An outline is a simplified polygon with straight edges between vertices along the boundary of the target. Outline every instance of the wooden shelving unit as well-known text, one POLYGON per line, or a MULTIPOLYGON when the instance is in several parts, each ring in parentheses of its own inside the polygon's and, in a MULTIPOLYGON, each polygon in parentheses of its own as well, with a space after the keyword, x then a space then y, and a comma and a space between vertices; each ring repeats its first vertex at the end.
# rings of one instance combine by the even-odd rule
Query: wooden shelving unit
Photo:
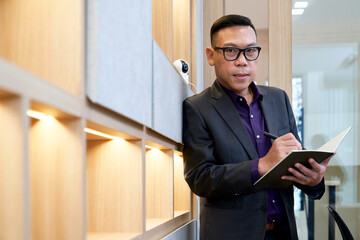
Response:
POLYGON ((29 177, 31 224, 32 239, 80 239, 84 228, 83 219, 82 203, 83 197, 83 177, 82 173, 83 163, 83 154, 81 141, 83 128, 81 120, 73 117, 49 107, 42 109, 37 107, 40 105, 34 102, 29 110, 35 111, 35 115, 28 111, 28 115, 31 116, 29 130, 29 177), (57 116, 47 114, 47 109, 52 109, 57 116))
POLYGON ((147 147, 146 154, 146 229, 149 230, 173 218, 173 211, 174 207, 173 202, 173 163, 172 150, 161 146, 157 148, 151 146, 151 142, 147 142, 146 149, 147 147))
POLYGON ((192 221, 190 191, 181 180, 182 173, 181 144, 132 119, 89 101, 86 94, 85 63, 85 1, 66 1, 59 2, 42 0, 33 3, 16 0, 10 0, 0 4, 0 120, 0 224, 0 239, 22 240, 27 239, 46 240, 149 239, 160 239, 183 225, 192 221))
POLYGON ((12 239, 21 239, 30 234, 32 239, 110 239, 157 239, 168 234, 185 223, 191 221, 190 190, 183 186, 182 172, 181 145, 159 134, 148 128, 101 107, 90 103, 42 80, 5 61, 0 59, 0 72, 6 69, 4 76, 10 81, 0 81, 0 114, 1 118, 0 129, 4 134, 1 138, 0 165, 2 170, 0 176, 2 188, 0 206, 1 236, 12 239), (29 81, 42 86, 30 92, 26 87, 29 81), (96 134, 90 133, 88 129, 95 130, 96 134))
POLYGON ((24 119, 25 115, 24 106, 21 98, 20 97, 0 89, 0 130, 2 134, 0 136, 0 190, 0 224, 1 228, 0 235, 0 239, 24 239, 25 233, 26 232, 25 225, 26 211, 24 206, 25 200, 25 178, 24 174, 25 168, 24 164, 25 148, 25 140, 26 136, 24 119))
POLYGON ((174 151, 174 206, 174 215, 175 217, 187 213, 191 211, 191 192, 189 187, 184 179, 183 160, 182 152, 174 151))
POLYGON ((143 216, 142 205, 142 143, 141 139, 126 139, 114 135, 114 131, 104 131, 105 127, 100 129, 89 123, 87 130, 87 143, 86 186, 87 200, 87 239, 100 239, 105 235, 111 235, 116 239, 128 239, 142 234, 142 220, 143 216))

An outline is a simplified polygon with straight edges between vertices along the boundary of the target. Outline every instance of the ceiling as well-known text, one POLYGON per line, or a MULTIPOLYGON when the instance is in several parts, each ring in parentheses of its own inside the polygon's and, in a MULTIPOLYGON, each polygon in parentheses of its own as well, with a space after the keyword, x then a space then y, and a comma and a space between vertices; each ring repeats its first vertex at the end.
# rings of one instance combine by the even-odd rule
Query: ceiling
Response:
MULTIPOLYGON (((313 22, 343 21, 360 21, 360 0, 308 0, 308 6, 305 10, 303 15, 293 17, 293 25, 313 22)), ((252 21, 257 29, 268 29, 268 0, 224 0, 225 14, 238 14, 248 16, 252 21)))
MULTIPOLYGON (((360 0, 308 0, 309 5, 305 9, 304 14, 299 16, 293 16, 293 74, 303 74, 310 71, 318 71, 330 73, 339 72, 344 73, 344 71, 353 74, 353 69, 357 69, 358 53, 358 36, 360 36, 360 0), (328 45, 323 43, 328 41, 328 45), (314 41, 316 38, 321 40, 314 41)), ((224 0, 225 15, 233 13, 247 16, 251 19, 257 29, 268 29, 268 0, 224 0)), ((297 0, 292 0, 294 4, 297 0)))

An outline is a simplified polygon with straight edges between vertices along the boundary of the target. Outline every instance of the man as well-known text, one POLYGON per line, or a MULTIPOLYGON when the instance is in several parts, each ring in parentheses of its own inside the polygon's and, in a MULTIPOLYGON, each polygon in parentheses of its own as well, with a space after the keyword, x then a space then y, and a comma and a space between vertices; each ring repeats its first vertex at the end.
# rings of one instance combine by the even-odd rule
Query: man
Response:
MULTIPOLYGON (((237 15, 228 15, 216 20, 211 29, 211 48, 206 49, 207 58, 210 65, 214 66, 217 79, 212 86, 201 93, 185 100, 183 106, 184 171, 186 180, 194 193, 201 197, 200 228, 200 240, 279 239, 297 239, 294 211, 293 186, 286 189, 255 190, 252 184, 291 151, 302 149, 297 132, 295 121, 287 95, 284 91, 272 87, 258 86, 254 83, 258 58, 261 48, 257 46, 255 29, 249 18, 237 15), (273 142, 262 134, 266 131, 280 136, 273 142)), ((290 174, 281 178, 291 181, 311 198, 316 199, 320 198, 325 190, 323 176, 329 159, 319 164, 309 158, 311 169, 299 164, 289 169, 290 174)))

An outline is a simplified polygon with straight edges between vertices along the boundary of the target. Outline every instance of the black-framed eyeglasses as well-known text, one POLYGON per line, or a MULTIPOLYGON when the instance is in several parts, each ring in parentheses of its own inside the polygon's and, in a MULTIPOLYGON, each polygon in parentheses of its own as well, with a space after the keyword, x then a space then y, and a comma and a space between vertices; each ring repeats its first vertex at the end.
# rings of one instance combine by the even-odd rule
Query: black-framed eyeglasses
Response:
POLYGON ((261 48, 262 47, 250 47, 243 49, 238 48, 234 47, 224 47, 222 48, 218 47, 214 47, 214 50, 222 50, 223 52, 224 58, 228 61, 235 61, 240 55, 243 51, 245 59, 249 61, 253 61, 257 59, 259 55, 261 48))

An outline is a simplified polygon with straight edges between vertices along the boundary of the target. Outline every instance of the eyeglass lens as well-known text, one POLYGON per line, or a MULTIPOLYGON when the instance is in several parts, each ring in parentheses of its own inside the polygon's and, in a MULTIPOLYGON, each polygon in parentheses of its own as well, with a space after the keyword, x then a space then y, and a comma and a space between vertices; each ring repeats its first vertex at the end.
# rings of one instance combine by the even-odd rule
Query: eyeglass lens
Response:
MULTIPOLYGON (((240 53, 240 49, 236 48, 227 48, 225 49, 224 50, 224 56, 227 60, 231 61, 236 60, 239 56, 241 52, 240 53)), ((257 59, 259 52, 258 48, 252 47, 251 48, 247 48, 241 51, 243 52, 246 59, 251 61, 257 59)))

